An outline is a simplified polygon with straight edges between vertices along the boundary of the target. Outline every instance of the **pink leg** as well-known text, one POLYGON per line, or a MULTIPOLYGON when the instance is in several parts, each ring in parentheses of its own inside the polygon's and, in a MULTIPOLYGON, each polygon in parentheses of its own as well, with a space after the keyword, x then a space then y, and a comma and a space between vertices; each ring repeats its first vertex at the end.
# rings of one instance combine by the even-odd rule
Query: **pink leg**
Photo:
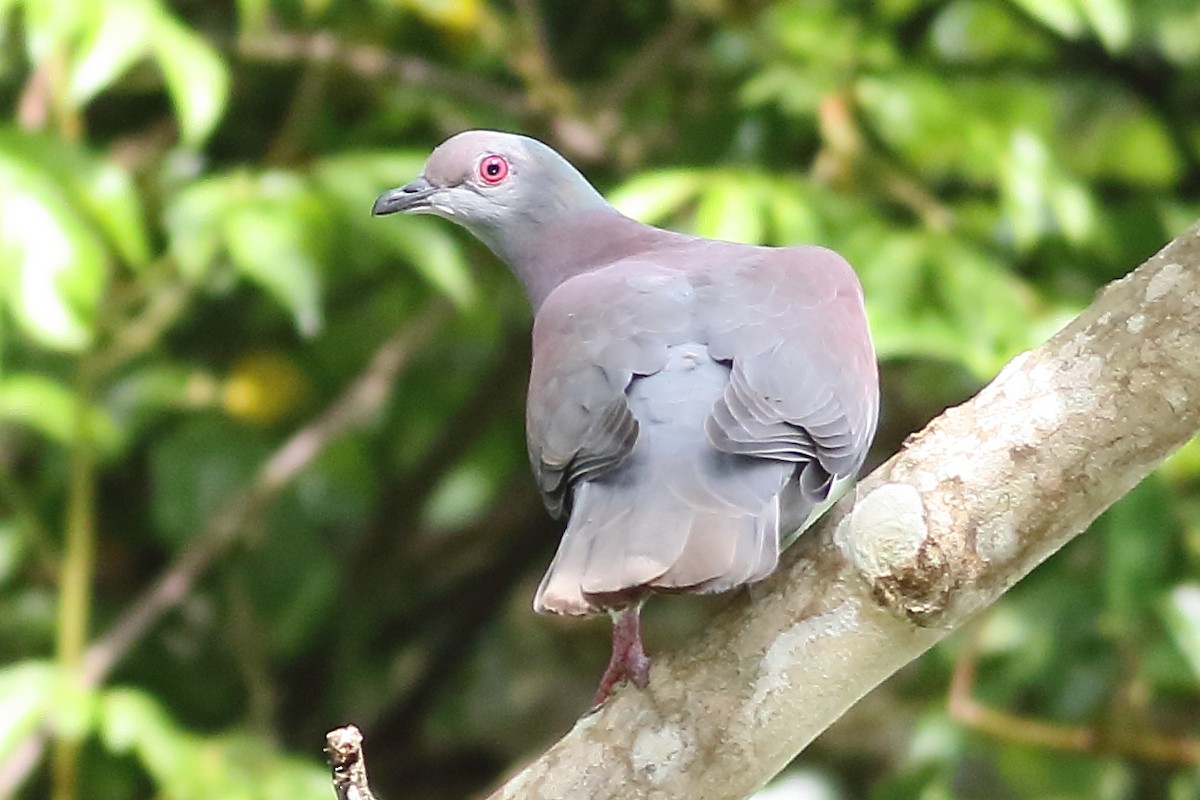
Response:
POLYGON ((640 631, 640 608, 643 603, 639 600, 628 606, 610 611, 613 622, 612 650, 610 660, 601 680, 592 707, 598 707, 611 697, 617 684, 626 679, 639 688, 647 688, 649 681, 650 660, 644 651, 640 631))

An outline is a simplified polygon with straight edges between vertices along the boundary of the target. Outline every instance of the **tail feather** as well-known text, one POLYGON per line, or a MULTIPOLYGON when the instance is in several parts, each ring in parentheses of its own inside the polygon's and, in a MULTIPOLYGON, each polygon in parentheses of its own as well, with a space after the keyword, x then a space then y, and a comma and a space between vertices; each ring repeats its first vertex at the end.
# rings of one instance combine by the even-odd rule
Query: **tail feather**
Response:
POLYGON ((649 585, 655 588, 682 589, 701 586, 728 574, 735 561, 740 541, 749 533, 747 523, 752 527, 753 520, 745 518, 740 519, 725 517, 711 513, 695 515, 688 529, 684 532, 685 540, 680 556, 657 576, 649 585))
POLYGON ((580 615, 594 613, 597 609, 583 594, 582 586, 595 544, 604 537, 610 527, 620 530, 632 509, 628 507, 609 509, 604 492, 598 492, 595 484, 585 482, 577 489, 573 511, 556 553, 541 582, 534 599, 534 608, 536 612, 580 615))
MULTIPOLYGON (((604 518, 593 518, 579 528, 578 536, 590 535, 593 541, 583 573, 580 577, 580 590, 586 595, 612 595, 643 586, 649 586, 686 553, 689 527, 693 524, 693 513, 685 508, 664 509, 660 507, 640 507, 634 504, 622 523, 615 524, 604 518)), ((622 491, 610 491, 609 506, 621 504, 622 491)))
POLYGON ((781 507, 779 497, 774 497, 767 512, 757 520, 760 530, 757 539, 759 549, 756 555, 750 562, 754 568, 743 581, 747 583, 757 582, 769 576, 777 567, 781 550, 781 537, 783 533, 781 526, 781 507))
POLYGON ((700 511, 677 502, 629 503, 628 492, 616 487, 590 483, 582 485, 576 496, 572 516, 556 554, 535 596, 534 607, 539 613, 593 614, 614 603, 616 598, 629 597, 647 589, 719 592, 767 577, 779 561, 779 503, 773 499, 758 516, 732 511, 700 511))

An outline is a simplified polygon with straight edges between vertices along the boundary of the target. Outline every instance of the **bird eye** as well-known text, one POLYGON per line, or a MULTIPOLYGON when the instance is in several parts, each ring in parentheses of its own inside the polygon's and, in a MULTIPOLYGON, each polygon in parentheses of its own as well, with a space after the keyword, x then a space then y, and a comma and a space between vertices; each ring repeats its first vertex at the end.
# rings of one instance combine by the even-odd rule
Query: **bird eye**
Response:
POLYGON ((486 183, 491 184, 497 184, 503 180, 509 174, 509 166, 507 161, 503 157, 496 155, 491 155, 482 159, 479 164, 478 170, 480 178, 486 183))

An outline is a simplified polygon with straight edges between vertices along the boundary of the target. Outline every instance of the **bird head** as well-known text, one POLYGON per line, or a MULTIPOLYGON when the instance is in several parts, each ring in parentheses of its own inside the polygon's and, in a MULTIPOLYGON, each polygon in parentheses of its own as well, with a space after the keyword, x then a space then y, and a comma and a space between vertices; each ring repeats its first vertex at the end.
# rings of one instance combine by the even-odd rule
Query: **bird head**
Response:
POLYGON ((530 239, 544 233, 544 226, 562 219, 566 215, 607 206, 607 202, 569 162, 544 143, 526 136, 486 130, 472 130, 455 135, 438 146, 429 157, 419 178, 380 195, 374 203, 372 214, 425 213, 444 217, 470 230, 510 265, 530 239))

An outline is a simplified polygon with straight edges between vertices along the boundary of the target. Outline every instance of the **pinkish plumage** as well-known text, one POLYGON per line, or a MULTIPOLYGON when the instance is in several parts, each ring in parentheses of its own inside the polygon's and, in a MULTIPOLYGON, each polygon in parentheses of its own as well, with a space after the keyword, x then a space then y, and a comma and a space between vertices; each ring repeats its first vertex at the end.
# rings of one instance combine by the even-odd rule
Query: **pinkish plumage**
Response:
MULTIPOLYGON (((857 277, 840 255, 816 246, 769 248, 714 241, 644 226, 619 214, 559 155, 540 142, 511 134, 475 131, 453 137, 434 152, 421 179, 378 198, 375 214, 403 210, 441 214, 467 227, 502 257, 526 287, 535 311, 526 436, 534 472, 551 513, 570 516, 562 542, 534 600, 538 611, 579 614, 637 608, 648 590, 722 591, 764 578, 776 567, 781 537, 799 528, 838 481, 852 478, 863 463, 879 414, 877 370, 857 277), (479 168, 485 157, 504 157, 511 170, 493 186, 479 168)), ((615 653, 606 684, 630 669, 615 653)), ((621 640, 639 642, 635 618, 621 640)))

